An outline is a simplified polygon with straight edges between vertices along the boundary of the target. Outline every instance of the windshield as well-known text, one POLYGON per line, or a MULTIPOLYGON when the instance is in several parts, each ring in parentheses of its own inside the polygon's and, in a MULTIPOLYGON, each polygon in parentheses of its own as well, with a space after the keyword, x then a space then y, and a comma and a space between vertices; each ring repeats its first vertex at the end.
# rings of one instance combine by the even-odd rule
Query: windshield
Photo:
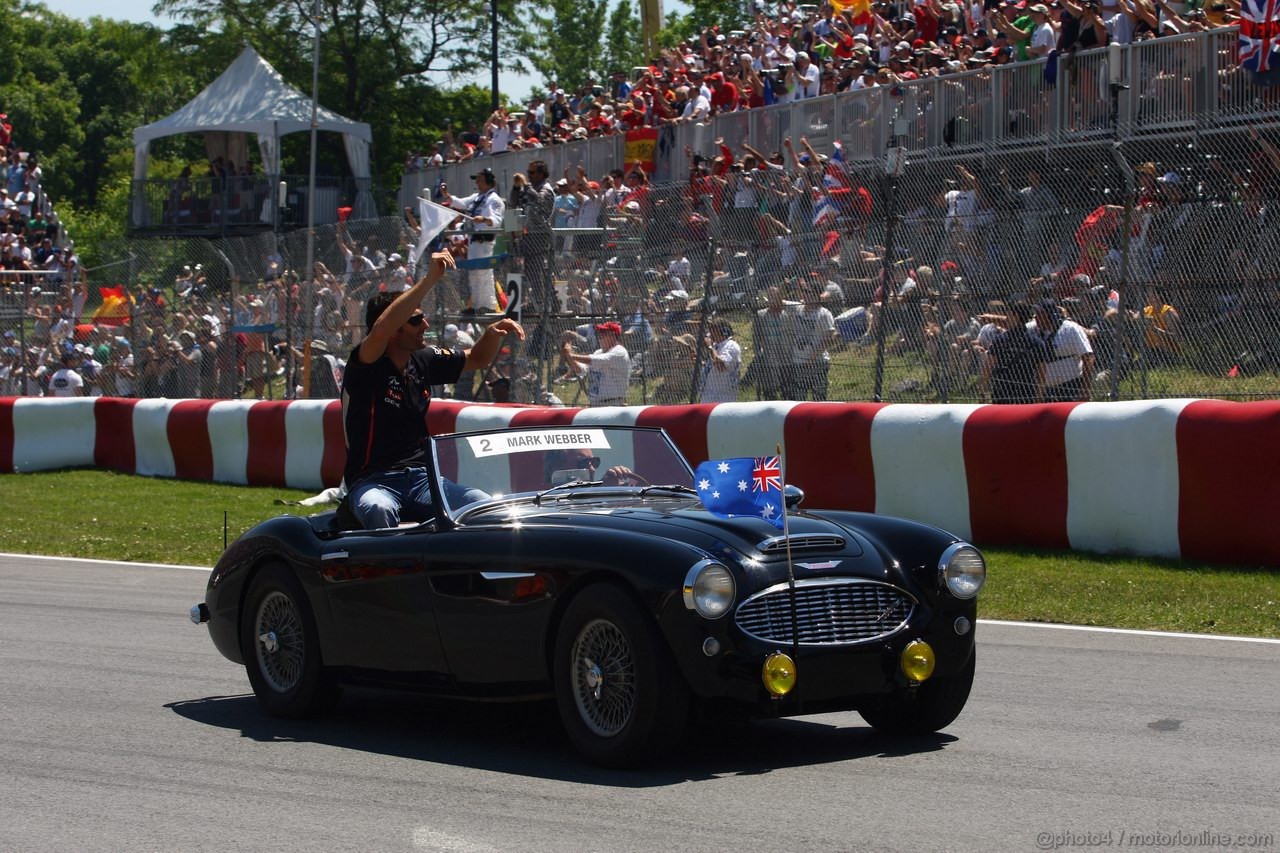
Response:
POLYGON ((567 486, 551 494, 570 494, 572 483, 627 487, 666 485, 692 486, 692 471, 662 430, 616 426, 540 426, 444 436, 432 439, 448 515, 456 519, 461 508, 480 501, 522 495, 531 497, 557 486, 567 486))

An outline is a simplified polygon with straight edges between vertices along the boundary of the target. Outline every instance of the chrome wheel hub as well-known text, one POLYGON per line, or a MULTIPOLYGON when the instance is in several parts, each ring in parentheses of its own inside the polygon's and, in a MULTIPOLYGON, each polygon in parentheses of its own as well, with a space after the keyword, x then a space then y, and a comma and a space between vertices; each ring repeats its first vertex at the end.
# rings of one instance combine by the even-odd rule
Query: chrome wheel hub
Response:
POLYGON ((255 649, 259 672, 272 690, 283 693, 295 688, 301 680, 305 655, 305 641, 301 616, 292 599, 282 592, 273 591, 264 598, 258 608, 255 621, 255 649))
POLYGON ((634 661, 629 643, 620 628, 608 620, 596 619, 582 628, 574 642, 572 654, 573 690, 576 705, 581 718, 591 732, 602 737, 611 737, 621 732, 631 718, 636 702, 636 678, 634 661))
POLYGON ((604 682, 604 676, 600 669, 595 663, 588 659, 583 661, 586 668, 585 675, 586 684, 595 700, 600 700, 602 689, 604 682))

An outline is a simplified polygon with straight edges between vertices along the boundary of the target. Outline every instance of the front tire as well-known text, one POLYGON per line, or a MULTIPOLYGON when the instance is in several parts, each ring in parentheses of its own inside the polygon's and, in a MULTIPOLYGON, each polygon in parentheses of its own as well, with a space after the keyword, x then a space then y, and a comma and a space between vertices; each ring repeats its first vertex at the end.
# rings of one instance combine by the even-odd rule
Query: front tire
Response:
POLYGON ((339 687, 322 665, 318 633, 305 592, 293 572, 283 565, 273 564, 262 568, 252 580, 241 616, 241 648, 248 676, 258 702, 270 715, 292 719, 308 717, 329 709, 339 696, 339 687))
POLYGON ((592 763, 612 767, 633 767, 659 756, 679 737, 689 714, 690 693, 655 626, 623 591, 605 583, 584 589, 568 607, 556 638, 554 675, 558 709, 573 746, 592 763))
POLYGON ((894 700, 860 711, 860 715, 869 725, 886 734, 914 736, 930 734, 946 727, 956 719, 967 702, 976 671, 976 648, 962 669, 953 675, 929 680, 918 688, 915 696, 894 700))

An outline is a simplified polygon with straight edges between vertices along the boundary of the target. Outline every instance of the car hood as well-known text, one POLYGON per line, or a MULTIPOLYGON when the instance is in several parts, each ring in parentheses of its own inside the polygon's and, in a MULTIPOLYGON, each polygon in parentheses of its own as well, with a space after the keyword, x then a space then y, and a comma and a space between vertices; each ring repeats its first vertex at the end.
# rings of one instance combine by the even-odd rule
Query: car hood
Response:
MULTIPOLYGON (((558 503, 553 510, 528 506, 518 513, 523 523, 546 523, 631 530, 641 534, 680 539, 696 547, 712 552, 728 548, 745 558, 764 561, 786 560, 784 532, 764 520, 750 517, 721 518, 708 512, 695 502, 687 500, 654 500, 580 499, 570 503, 558 503), (674 534, 673 527, 683 530, 683 535, 674 534)), ((794 511, 788 515, 788 526, 793 560, 811 555, 861 557, 865 550, 862 538, 841 525, 818 516, 794 511)))

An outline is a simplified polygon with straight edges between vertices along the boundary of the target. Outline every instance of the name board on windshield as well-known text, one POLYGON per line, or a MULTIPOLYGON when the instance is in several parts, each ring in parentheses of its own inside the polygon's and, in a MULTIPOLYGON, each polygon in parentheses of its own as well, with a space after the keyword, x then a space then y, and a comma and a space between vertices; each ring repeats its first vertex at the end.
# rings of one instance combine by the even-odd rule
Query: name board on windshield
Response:
POLYGON ((609 449, 610 445, 603 429, 572 429, 568 430, 525 430, 492 435, 466 436, 474 456, 478 458, 522 452, 586 448, 593 449, 609 449))

